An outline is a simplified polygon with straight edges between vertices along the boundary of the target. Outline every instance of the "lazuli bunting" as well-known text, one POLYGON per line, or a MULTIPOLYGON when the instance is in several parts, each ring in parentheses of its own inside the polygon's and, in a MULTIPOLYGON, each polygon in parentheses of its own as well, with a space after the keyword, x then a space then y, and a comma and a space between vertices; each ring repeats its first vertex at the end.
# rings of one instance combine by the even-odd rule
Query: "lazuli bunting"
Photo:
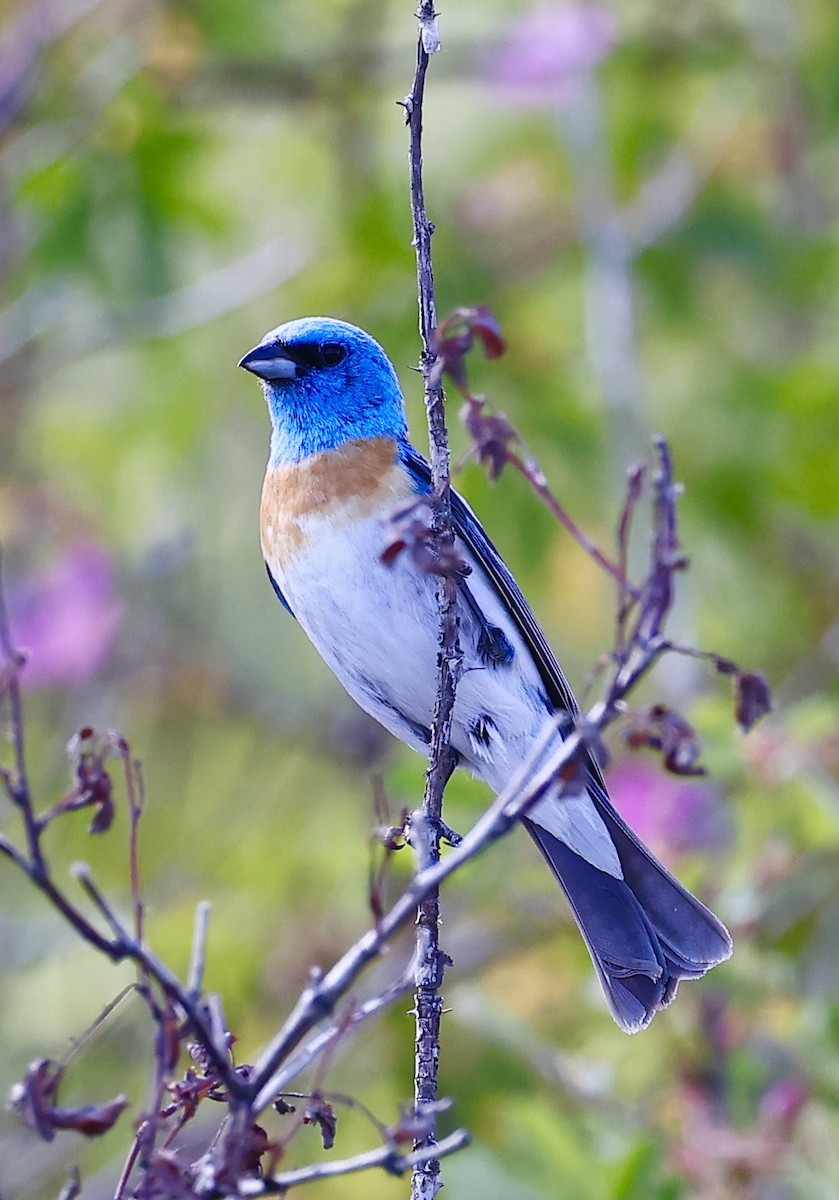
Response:
MULTIPOLYGON (((401 392, 394 369, 380 346, 361 329, 330 318, 304 318, 274 328, 239 364, 261 379, 272 425, 269 461, 261 498, 261 544, 270 580, 281 603, 296 618, 341 683, 362 708, 415 750, 427 754, 437 678, 438 611, 434 578, 403 553, 389 566, 382 561, 391 517, 430 490, 430 467, 409 441, 401 392)), ((611 806, 598 766, 589 758, 585 782, 576 794, 542 798, 522 821, 558 879, 589 950, 615 1020, 627 1033, 642 1029, 674 997, 679 979, 698 977, 731 954, 732 943, 726 928, 658 862, 611 806)), ((512 575, 466 502, 453 491, 451 501, 457 552, 472 570, 460 587, 460 638, 464 661, 454 704, 451 741, 459 760, 498 794, 522 762, 551 714, 576 714, 576 703, 556 659, 512 575)))

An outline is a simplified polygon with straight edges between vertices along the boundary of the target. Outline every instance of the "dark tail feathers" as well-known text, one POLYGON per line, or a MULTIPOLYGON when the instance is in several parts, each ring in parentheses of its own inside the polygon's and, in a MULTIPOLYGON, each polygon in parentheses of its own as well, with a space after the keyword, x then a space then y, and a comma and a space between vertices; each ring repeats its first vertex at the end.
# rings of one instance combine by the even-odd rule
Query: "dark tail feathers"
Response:
POLYGON ((616 879, 590 864, 551 834, 525 818, 524 823, 550 865, 566 895, 590 953, 616 1022, 629 1034, 644 1028, 656 1013, 674 998, 680 978, 697 978, 732 954, 732 939, 721 922, 668 872, 618 816, 599 784, 592 780, 589 792, 613 840, 622 865, 624 880, 616 879))

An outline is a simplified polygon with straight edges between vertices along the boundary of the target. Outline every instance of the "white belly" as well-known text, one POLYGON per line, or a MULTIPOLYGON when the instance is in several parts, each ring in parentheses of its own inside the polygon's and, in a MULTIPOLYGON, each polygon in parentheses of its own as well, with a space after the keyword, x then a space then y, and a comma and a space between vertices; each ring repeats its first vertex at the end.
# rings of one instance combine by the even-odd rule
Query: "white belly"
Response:
MULTIPOLYGON (((417 570, 405 552, 389 567, 380 560, 386 541, 385 526, 374 516, 348 526, 313 516, 304 549, 284 571, 276 561, 268 564, 295 615, 327 663, 359 704, 414 748, 424 752, 428 743, 422 732, 431 726, 436 687, 438 615, 434 577, 417 570)), ((548 715, 547 704, 536 699, 543 688, 524 645, 514 645, 515 659, 502 667, 485 664, 476 651, 479 630, 472 614, 461 605, 463 672, 458 686, 453 725, 453 744, 472 769, 498 791, 504 785, 548 715), (469 734, 483 717, 488 717, 492 728, 485 746, 469 734)), ((467 582, 488 620, 506 628, 509 623, 493 591, 476 567, 467 582)))
MULTIPOLYGON (((437 684, 437 633, 439 620, 434 577, 418 570, 404 552, 388 567, 380 559, 386 543, 386 525, 376 516, 346 524, 331 517, 307 516, 305 546, 286 566, 268 557, 268 565, 297 619, 331 669, 358 704, 396 736, 423 754, 427 752, 437 684)), ((457 688, 452 725, 452 744, 464 763, 498 794, 527 755, 552 712, 539 673, 526 646, 485 573, 461 544, 458 550, 473 568, 466 582, 486 620, 503 629, 515 652, 510 663, 488 664, 477 650, 481 629, 470 608, 460 604, 463 667, 457 688)), ((585 791, 560 801, 550 797, 540 802, 528 815, 595 865, 619 877, 622 872, 610 838, 585 791)))

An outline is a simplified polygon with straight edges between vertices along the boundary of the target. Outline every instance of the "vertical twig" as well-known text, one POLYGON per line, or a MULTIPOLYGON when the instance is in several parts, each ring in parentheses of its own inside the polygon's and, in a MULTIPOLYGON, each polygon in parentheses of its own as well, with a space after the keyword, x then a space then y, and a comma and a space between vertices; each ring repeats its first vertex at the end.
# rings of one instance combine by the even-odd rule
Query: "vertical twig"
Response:
MULTIPOLYGON (((122 737, 118 737, 116 745, 122 762, 129 810, 129 870, 134 922, 134 937, 138 945, 142 945, 144 940, 144 922, 145 910, 140 879, 139 854, 139 825, 144 806, 144 784, 140 763, 132 757, 128 744, 122 737)), ((144 989, 148 988, 149 979, 147 971, 142 965, 138 964, 138 984, 144 989)))
POLYGON ((201 996, 203 988, 209 920, 212 907, 210 901, 200 901, 197 906, 194 920, 193 937, 189 969, 187 978, 186 989, 189 994, 197 998, 201 996))
POLYGON ((638 592, 627 585, 629 566, 629 546, 632 527, 639 500, 642 494, 645 477, 645 465, 641 463, 630 468, 627 477, 627 488, 617 530, 618 564, 623 582, 619 586, 616 620, 615 651, 616 659, 624 655, 627 647, 627 621, 634 605, 640 598, 638 592))
POLYGON ((14 766, 12 770, 4 773, 7 791, 12 802, 19 808, 25 825, 28 850, 32 873, 40 880, 46 876, 46 867, 41 849, 38 823, 32 808, 27 772, 23 718, 20 686, 18 672, 25 659, 14 648, 3 583, 3 558, 0 550, 0 650, 10 669, 6 689, 10 711, 10 734, 14 755, 14 766))
MULTIPOLYGON (((418 11, 419 29, 416 72, 412 88, 404 103, 409 131, 410 194, 417 265, 420 334, 421 340, 420 369, 424 382, 433 491, 431 529, 442 551, 453 544, 450 507, 450 458, 441 379, 432 375, 435 356, 432 340, 437 323, 431 250, 433 227, 426 213, 422 173, 422 108, 429 55, 440 49, 433 0, 421 0, 418 11)), ((443 792, 457 760, 450 746, 451 723, 460 658, 457 607, 457 582, 453 576, 440 575, 436 584, 440 620, 437 687, 425 793, 421 815, 412 825, 412 841, 422 869, 438 860, 443 792)), ((435 1106, 437 1102, 440 1023, 442 1004, 440 989, 447 959, 439 944, 439 893, 435 887, 420 904, 417 910, 415 976, 415 1110, 423 1120, 423 1134, 414 1141, 414 1150, 424 1150, 436 1142, 435 1106)), ((411 1193, 413 1200, 432 1200, 441 1186, 439 1161, 435 1157, 414 1166, 411 1193)))

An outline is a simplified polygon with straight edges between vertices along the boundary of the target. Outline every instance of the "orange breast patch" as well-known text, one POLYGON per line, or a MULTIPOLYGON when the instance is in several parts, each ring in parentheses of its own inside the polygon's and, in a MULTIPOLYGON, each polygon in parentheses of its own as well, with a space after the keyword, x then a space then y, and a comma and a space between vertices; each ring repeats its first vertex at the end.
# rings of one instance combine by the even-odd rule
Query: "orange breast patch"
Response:
POLYGON ((336 450, 315 454, 298 463, 268 468, 263 485, 260 512, 262 546, 265 557, 285 566, 303 550, 312 530, 313 518, 329 517, 340 523, 355 521, 380 513, 384 515, 407 501, 411 492, 410 481, 396 463, 396 442, 391 438, 355 439, 336 450))

